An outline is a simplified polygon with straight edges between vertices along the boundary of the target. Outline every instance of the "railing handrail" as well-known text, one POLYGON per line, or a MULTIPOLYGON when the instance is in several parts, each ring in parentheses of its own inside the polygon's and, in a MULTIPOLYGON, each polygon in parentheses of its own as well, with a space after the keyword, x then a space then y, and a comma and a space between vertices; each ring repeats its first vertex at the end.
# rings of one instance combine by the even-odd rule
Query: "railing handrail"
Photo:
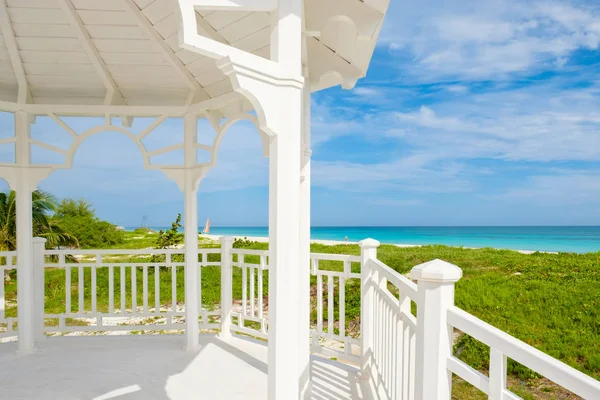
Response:
MULTIPOLYGON (((103 255, 152 255, 175 254, 184 254, 185 249, 152 249, 147 249, 59 249, 45 250, 44 255, 94 255, 98 254, 103 255)), ((218 249, 199 249, 199 253, 213 253, 213 251, 204 251, 207 250, 220 250, 218 249)))
POLYGON ((389 282, 398 288, 402 294, 408 296, 412 301, 417 302, 418 297, 417 294, 418 288, 417 284, 391 268, 379 260, 375 259, 369 259, 367 266, 369 268, 378 270, 381 275, 389 282))
POLYGON ((354 255, 335 254, 317 253, 310 253, 310 260, 316 259, 326 261, 334 261, 351 262, 360 263, 361 261, 360 256, 354 255))
POLYGON ((600 382, 541 351, 519 340, 455 306, 451 306, 448 310, 448 324, 460 330, 494 349, 498 350, 508 357, 540 374, 577 395, 587 398, 600 398, 600 382))

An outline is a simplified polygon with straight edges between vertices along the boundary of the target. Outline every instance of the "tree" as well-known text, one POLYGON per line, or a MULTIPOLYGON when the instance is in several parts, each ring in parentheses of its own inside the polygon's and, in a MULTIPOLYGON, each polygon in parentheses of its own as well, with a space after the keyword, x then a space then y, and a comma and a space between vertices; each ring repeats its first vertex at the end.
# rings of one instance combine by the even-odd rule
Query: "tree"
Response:
POLYGON ((174 248, 183 241, 183 236, 178 229, 182 227, 181 222, 182 215, 179 213, 176 219, 172 224, 172 227, 166 231, 160 230, 158 234, 156 245, 157 249, 165 249, 174 248))
MULTIPOLYGON (((78 243, 77 239, 52 220, 50 214, 56 211, 57 205, 56 198, 49 193, 41 190, 37 190, 32 193, 32 211, 33 237, 42 237, 46 239, 46 248, 55 248, 60 246, 77 247, 78 243)), ((9 192, 0 192, 0 251, 13 251, 17 249, 16 232, 16 194, 13 190, 9 192)), ((4 280, 10 280, 9 271, 5 269, 4 280)))
POLYGON ((70 232, 78 239, 79 243, 82 248, 101 248, 111 246, 124 242, 124 236, 123 232, 119 231, 116 226, 106 221, 101 220, 96 216, 94 207, 91 203, 84 199, 75 200, 68 198, 61 201, 56 210, 53 220, 66 231, 70 232))
MULTIPOLYGON (((51 214, 55 212, 57 208, 57 201, 55 197, 49 193, 41 190, 37 190, 32 193, 32 200, 33 204, 32 209, 33 237, 42 237, 47 240, 46 245, 47 248, 55 248, 61 246, 67 246, 78 247, 78 241, 76 237, 59 225, 51 218, 51 214)), ((15 251, 17 246, 16 239, 16 195, 14 191, 8 192, 0 192, 0 250, 5 251, 15 251)))

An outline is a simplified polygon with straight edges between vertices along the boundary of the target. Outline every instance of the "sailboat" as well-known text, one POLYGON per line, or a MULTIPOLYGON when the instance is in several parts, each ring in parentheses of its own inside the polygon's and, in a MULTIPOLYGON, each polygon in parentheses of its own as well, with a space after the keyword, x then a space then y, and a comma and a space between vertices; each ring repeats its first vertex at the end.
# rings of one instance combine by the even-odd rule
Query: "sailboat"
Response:
POLYGON ((210 219, 207 219, 204 229, 202 232, 204 234, 209 234, 210 232, 210 219))

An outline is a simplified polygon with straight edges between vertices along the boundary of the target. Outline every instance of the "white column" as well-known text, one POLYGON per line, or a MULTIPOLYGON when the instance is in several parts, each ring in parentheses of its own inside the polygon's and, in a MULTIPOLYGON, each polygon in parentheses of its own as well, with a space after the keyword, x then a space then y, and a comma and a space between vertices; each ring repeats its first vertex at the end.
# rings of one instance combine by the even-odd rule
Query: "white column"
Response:
MULTIPOLYGON (((300 397, 299 347, 304 347, 308 340, 299 338, 300 318, 297 314, 300 303, 304 304, 309 297, 309 291, 300 290, 302 282, 298 282, 302 268, 308 273, 308 265, 301 265, 300 236, 300 190, 301 142, 303 123, 302 92, 295 88, 282 86, 277 90, 280 110, 277 122, 273 123, 277 135, 271 139, 270 150, 270 204, 269 221, 270 253, 269 276, 269 325, 268 394, 269 400, 294 400, 300 397)), ((283 72, 290 76, 302 76, 302 0, 279 0, 279 8, 273 15, 273 29, 271 39, 271 59, 278 62, 283 72)))
POLYGON ((361 345, 360 368, 360 377, 365 380, 369 379, 371 372, 371 361, 373 354, 373 299, 372 272, 368 265, 368 260, 377 260, 377 249, 381 244, 373 239, 366 239, 358 243, 361 249, 361 327, 361 345))
POLYGON ((452 390, 452 374, 447 368, 447 360, 452 354, 452 328, 448 326, 447 319, 448 308, 454 305, 454 285, 462 276, 462 270, 455 265, 439 260, 434 260, 414 267, 411 271, 411 278, 418 281, 417 334, 415 369, 415 398, 425 400, 450 400, 452 390))
POLYGON ((195 114, 186 114, 184 118, 184 153, 185 163, 183 188, 184 196, 184 224, 185 246, 185 303, 186 325, 186 345, 188 351, 195 351, 199 346, 199 292, 200 269, 198 259, 198 226, 197 203, 198 178, 193 168, 197 162, 196 149, 194 145, 197 140, 197 118, 195 114))
POLYGON ((221 247, 221 330, 220 335, 223 339, 231 336, 231 326, 232 296, 232 247, 234 239, 233 237, 220 237, 221 247))
POLYGON ((305 296, 306 293, 310 293, 310 251, 311 207, 311 179, 310 118, 311 96, 310 85, 306 84, 303 94, 303 105, 304 117, 302 130, 303 134, 301 160, 300 203, 300 247, 299 292, 300 298, 298 303, 299 307, 298 315, 299 319, 299 365, 301 398, 305 399, 309 398, 311 393, 310 376, 310 296, 305 296))
POLYGON ((34 287, 33 285, 34 295, 34 304, 35 340, 38 341, 45 338, 44 327, 45 327, 44 318, 45 294, 45 267, 44 263, 45 259, 45 245, 47 240, 44 238, 37 237, 33 239, 33 267, 34 265, 33 275, 34 287))
POLYGON ((15 112, 16 154, 16 163, 19 168, 19 177, 16 181, 13 188, 16 193, 16 214, 17 264, 18 268, 17 274, 18 334, 18 351, 22 354, 28 354, 35 351, 34 338, 34 298, 33 275, 33 250, 32 195, 32 179, 29 167, 31 160, 29 141, 30 135, 30 126, 27 113, 22 112, 15 112))

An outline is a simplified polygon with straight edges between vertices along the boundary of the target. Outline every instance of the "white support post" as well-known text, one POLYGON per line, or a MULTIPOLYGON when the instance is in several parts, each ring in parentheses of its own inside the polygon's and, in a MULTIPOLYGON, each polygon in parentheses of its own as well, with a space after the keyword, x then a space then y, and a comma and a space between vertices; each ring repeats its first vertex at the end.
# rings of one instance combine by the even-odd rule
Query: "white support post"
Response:
POLYGON ((33 273, 33 241, 32 203, 33 179, 29 168, 31 157, 29 142, 30 136, 30 126, 28 114, 23 112, 15 112, 16 153, 16 163, 19 168, 18 173, 19 177, 14 184, 14 189, 16 193, 16 215, 17 259, 18 266, 17 277, 18 331, 18 353, 23 354, 29 354, 35 352, 34 333, 34 296, 33 273))
POLYGON ((221 247, 221 328, 220 337, 227 338, 231 336, 231 315, 233 298, 232 300, 232 247, 234 239, 233 237, 220 237, 221 247))
POLYGON ((184 118, 184 149, 185 167, 183 172, 184 210, 185 260, 185 302, 186 324, 186 347, 188 351, 196 351, 199 346, 199 324, 198 320, 200 311, 199 306, 199 289, 200 269, 198 261, 198 226, 197 203, 198 179, 193 168, 196 164, 197 156, 194 144, 197 140, 197 118, 195 114, 186 114, 184 118))
POLYGON ((299 366, 301 399, 308 399, 312 391, 310 377, 310 297, 302 295, 310 292, 310 249, 311 227, 311 161, 310 138, 311 128, 310 124, 311 90, 310 85, 306 84, 303 93, 303 106, 304 116, 302 132, 301 174, 300 187, 300 254, 299 285, 300 297, 298 314, 299 318, 299 366))
MULTIPOLYGON (((277 132, 270 142, 270 188, 269 237, 270 241, 269 284, 269 344, 268 367, 268 400, 290 400, 299 399, 301 392, 300 388, 301 374, 298 370, 300 349, 308 345, 308 337, 299 337, 299 331, 303 325, 298 315, 290 310, 299 310, 299 304, 305 304, 310 294, 299 281, 302 270, 309 271, 301 257, 300 242, 300 177, 303 119, 302 91, 290 85, 277 86, 277 98, 269 101, 277 102, 278 111, 276 119, 271 119, 271 127, 277 132)), ((273 30, 271 36, 271 59, 276 62, 283 73, 292 77, 302 77, 302 32, 303 0, 279 0, 279 7, 273 14, 273 30)))
POLYGON ((44 238, 37 237, 33 239, 33 264, 34 268, 33 273, 34 287, 34 302, 35 340, 38 341, 45 338, 44 328, 45 326, 44 318, 45 286, 45 267, 44 258, 46 239, 44 238))
POLYGON ((459 267, 441 260, 435 260, 416 266, 411 271, 411 278, 418 281, 417 324, 417 335, 415 369, 415 398, 425 400, 450 400, 452 391, 452 374, 447 368, 447 360, 452 354, 452 329, 447 322, 447 314, 449 307, 454 306, 454 292, 455 284, 462 276, 462 271, 459 267))
POLYGON ((361 320, 361 345, 360 368, 360 377, 364 380, 368 380, 371 374, 371 363, 373 355, 373 305, 374 293, 372 284, 372 271, 368 265, 369 260, 377 260, 377 249, 381 243, 373 239, 366 239, 358 243, 361 249, 361 320))
MULTIPOLYGON (((269 400, 288 399, 299 399, 299 377, 297 372, 299 339, 298 332, 300 325, 298 315, 288 310, 297 310, 300 299, 298 276, 300 275, 300 243, 299 236, 300 226, 299 203, 300 193, 298 184, 300 173, 300 138, 290 131, 280 134, 272 140, 270 151, 270 198, 271 218, 270 224, 269 301, 269 400)), ((308 291, 301 296, 310 296, 308 291)), ((295 123, 300 125, 297 119, 291 126, 295 123)))

